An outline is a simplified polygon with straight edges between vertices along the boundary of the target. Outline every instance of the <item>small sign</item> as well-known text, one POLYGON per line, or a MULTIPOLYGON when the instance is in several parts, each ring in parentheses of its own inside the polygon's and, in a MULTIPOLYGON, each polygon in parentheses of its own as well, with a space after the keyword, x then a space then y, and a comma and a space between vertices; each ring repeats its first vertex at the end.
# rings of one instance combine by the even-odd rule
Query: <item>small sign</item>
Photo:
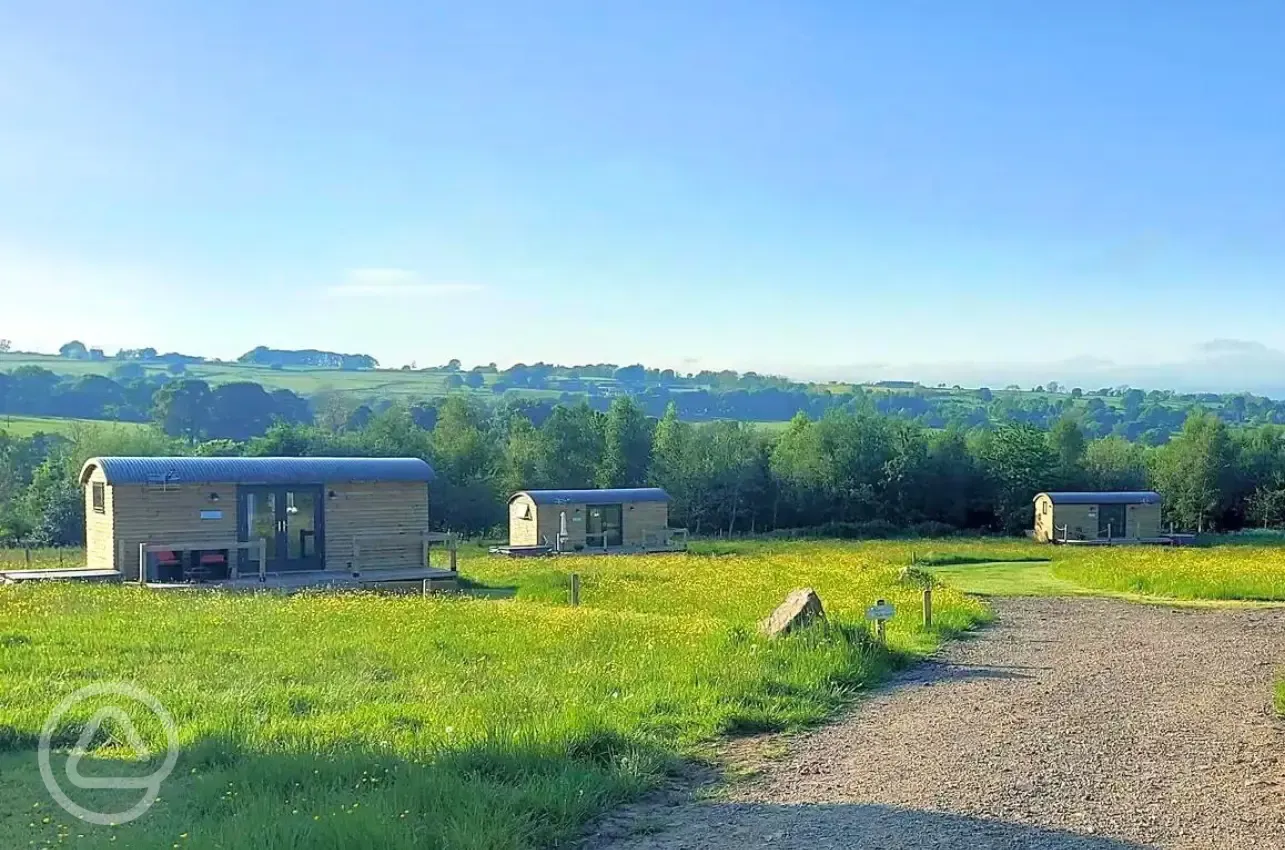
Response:
POLYGON ((866 610, 866 618, 873 621, 886 620, 892 618, 895 612, 894 605, 887 603, 883 603, 871 607, 866 610))
POLYGON ((200 520, 221 520, 223 517, 223 512, 220 510, 200 510, 200 520))

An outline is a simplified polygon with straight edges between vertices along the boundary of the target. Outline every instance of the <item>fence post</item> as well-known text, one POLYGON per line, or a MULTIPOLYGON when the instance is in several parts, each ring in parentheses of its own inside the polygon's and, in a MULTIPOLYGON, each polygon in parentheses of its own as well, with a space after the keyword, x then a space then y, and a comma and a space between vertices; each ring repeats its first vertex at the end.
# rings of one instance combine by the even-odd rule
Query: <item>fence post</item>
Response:
MULTIPOLYGON (((876 621, 878 642, 882 645, 886 645, 885 620, 881 618, 876 621)), ((875 602, 877 606, 884 606, 887 600, 879 599, 875 602)))
POLYGON ((570 578, 571 584, 570 583, 571 605, 574 607, 578 607, 580 603, 580 577, 578 573, 572 573, 570 578))
POLYGON ((30 568, 31 562, 31 552, 29 546, 24 546, 24 554, 25 564, 27 568, 30 568))
POLYGON ((932 624, 932 591, 931 587, 926 587, 923 592, 923 624, 925 629, 930 628, 932 624))
POLYGON ((142 542, 139 546, 139 585, 145 585, 148 579, 147 558, 147 544, 142 542))

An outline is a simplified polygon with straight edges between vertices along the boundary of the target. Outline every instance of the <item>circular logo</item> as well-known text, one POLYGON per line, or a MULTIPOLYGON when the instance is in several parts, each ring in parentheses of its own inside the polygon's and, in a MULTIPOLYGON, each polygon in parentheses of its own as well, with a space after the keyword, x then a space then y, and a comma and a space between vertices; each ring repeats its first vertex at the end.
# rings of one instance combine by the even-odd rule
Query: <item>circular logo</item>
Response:
POLYGON ((150 808, 159 796, 160 786, 173 770, 178 758, 178 737, 174 719, 156 697, 139 687, 125 683, 98 683, 76 690, 56 706, 45 722, 38 746, 39 769, 46 787, 57 804, 74 817, 99 825, 123 824, 138 818, 150 808), (166 734, 167 752, 163 763, 150 775, 117 777, 85 776, 80 773, 80 763, 105 721, 111 720, 140 760, 151 756, 133 721, 122 707, 131 703, 141 704, 157 718, 166 734), (142 798, 128 809, 118 812, 99 812, 88 809, 71 800, 58 782, 51 761, 51 739, 64 715, 80 703, 98 697, 114 697, 90 717, 68 757, 64 771, 69 784, 79 789, 136 789, 145 791, 142 798))

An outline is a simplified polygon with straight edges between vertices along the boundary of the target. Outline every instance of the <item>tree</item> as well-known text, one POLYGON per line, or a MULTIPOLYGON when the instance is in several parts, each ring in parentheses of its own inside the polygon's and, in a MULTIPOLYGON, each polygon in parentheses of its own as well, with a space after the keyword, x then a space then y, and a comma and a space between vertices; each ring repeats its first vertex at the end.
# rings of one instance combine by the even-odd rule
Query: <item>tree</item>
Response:
POLYGON ((473 389, 480 389, 484 384, 484 377, 482 372, 476 369, 473 369, 466 373, 463 380, 465 385, 473 389))
POLYGON ((464 386, 465 381, 459 374, 452 372, 446 376, 445 385, 448 390, 453 390, 464 386))
POLYGON ((1061 489, 1077 489, 1084 475, 1083 464, 1086 448, 1085 436, 1079 425, 1074 420, 1064 417, 1055 423, 1048 436, 1049 446, 1056 458, 1056 481, 1048 484, 1046 488, 1057 487, 1061 489))
POLYGON ((574 407, 558 406, 541 427, 541 449, 537 469, 538 478, 554 488, 592 488, 595 483, 597 470, 603 451, 603 436, 600 415, 583 403, 574 407))
POLYGON ((604 447, 596 478, 599 487, 638 487, 645 481, 651 450, 651 430, 642 409, 628 396, 620 396, 613 400, 604 421, 603 428, 604 447))
POLYGON ((1222 513, 1224 492, 1229 483, 1229 472, 1232 466, 1232 446, 1225 424, 1212 413, 1197 410, 1189 416, 1179 434, 1168 444, 1156 450, 1152 472, 1157 488, 1164 495, 1166 511, 1171 518, 1183 527, 1204 531, 1222 513))
POLYGON ((1025 422, 1005 425, 985 435, 979 448, 979 455, 985 472, 992 485, 996 515, 1002 529, 1009 533, 1017 533, 1033 527, 1033 499, 1036 493, 1048 489, 1051 481, 1056 478, 1058 462, 1043 432, 1025 422))
POLYGON ((0 353, 6 353, 10 351, 12 346, 10 339, 0 339, 0 353))
POLYGON ((1084 453, 1084 471, 1089 489, 1103 491, 1134 491, 1144 489, 1147 485, 1147 468, 1144 447, 1119 437, 1108 437, 1089 442, 1084 453))
POLYGON ((690 495, 689 469, 687 463, 688 448, 691 441, 692 424, 680 421, 675 403, 670 402, 656 427, 653 440, 651 463, 648 475, 649 484, 666 489, 672 500, 671 513, 684 520, 689 515, 690 495))
POLYGON ((122 362, 112 367, 111 373, 114 378, 119 381, 141 379, 145 377, 146 371, 143 366, 135 362, 122 362))
POLYGON ((68 359, 88 359, 89 355, 87 347, 80 341, 74 340, 61 346, 59 350, 59 356, 68 359))
MULTIPOLYGON (((233 382, 219 385, 205 395, 206 412, 203 431, 208 437, 244 440, 264 434, 277 414, 277 409, 272 397, 259 384, 248 382, 233 382)), ((194 382, 184 381, 188 385, 194 382)))
POLYGON ((184 375, 187 371, 187 365, 180 361, 176 361, 169 364, 166 371, 171 375, 176 376, 184 375))
POLYGON ((210 388, 204 381, 188 379, 172 382, 159 389, 154 395, 152 416, 166 434, 185 438, 194 443, 204 435, 209 419, 210 388))
POLYGON ((1285 479, 1278 480, 1258 486, 1246 500, 1246 518, 1266 529, 1280 524, 1285 517, 1285 479))

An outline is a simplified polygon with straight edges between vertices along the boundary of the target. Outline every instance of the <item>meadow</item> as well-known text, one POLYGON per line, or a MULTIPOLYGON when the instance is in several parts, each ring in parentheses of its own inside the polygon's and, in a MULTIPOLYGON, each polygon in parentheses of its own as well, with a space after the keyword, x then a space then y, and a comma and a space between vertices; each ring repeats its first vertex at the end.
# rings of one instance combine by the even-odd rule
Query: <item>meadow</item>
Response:
MULTIPOLYGON (((366 370, 350 370, 290 367, 278 369, 254 364, 231 362, 210 362, 190 364, 183 373, 184 377, 204 380, 213 385, 246 381, 261 384, 266 390, 287 389, 303 395, 311 395, 322 392, 355 393, 385 397, 409 396, 417 398, 445 395, 448 372, 441 369, 406 370, 389 368, 366 370)), ((99 375, 110 376, 120 363, 116 361, 73 360, 51 355, 0 353, 0 372, 31 365, 69 376, 99 375)), ((168 375, 164 364, 138 364, 148 376, 168 375)), ((487 383, 494 382, 495 375, 487 374, 487 383)), ((615 383, 604 378, 598 383, 615 383)), ((539 391, 529 391, 533 395, 540 395, 539 391)), ((455 392, 468 392, 462 388, 455 392)))
MULTIPOLYGON (((566 843, 595 815, 654 786, 687 759, 707 757, 711 744, 729 736, 793 729, 825 720, 885 673, 989 618, 985 605, 948 589, 938 590, 933 628, 925 631, 918 616, 919 590, 898 578, 922 544, 797 542, 708 545, 693 553, 535 561, 501 560, 468 548, 461 569, 482 596, 423 597, 364 594, 237 595, 196 591, 166 594, 131 587, 58 585, 0 588, 0 846, 175 847, 341 848, 354 847, 530 848, 566 843), (176 719, 182 755, 157 804, 139 820, 111 828, 81 823, 53 805, 36 769, 35 743, 51 707, 86 683, 129 681, 156 695, 176 719), (794 587, 817 588, 830 614, 827 623, 776 642, 760 637, 755 626, 794 587), (879 597, 899 606, 883 648, 870 639, 862 612, 879 597), (581 607, 568 606, 569 569, 582 574, 581 607)), ((100 735, 87 772, 117 768, 129 753, 115 734, 100 735)), ((55 744, 72 745, 96 704, 80 704, 53 730, 55 744)), ((139 792, 77 791, 77 801, 119 811, 138 799, 139 792)), ((1006 544, 957 542, 950 548, 980 557, 1011 550, 1006 544)), ((155 722, 139 729, 153 748, 164 739, 155 722)))
POLYGON ((1285 601, 1285 549, 1277 545, 1228 545, 1212 547, 1179 547, 1062 548, 1054 549, 1053 575, 1087 589, 1186 600, 1285 601))
MULTIPOLYGON (((40 433, 70 436, 80 427, 104 427, 104 420, 24 416, 1 415, 0 414, 0 431, 14 438, 25 438, 40 433)), ((125 429, 141 429, 149 426, 144 423, 113 422, 108 427, 119 427, 125 429)))
POLYGON ((61 568, 74 568, 86 566, 84 548, 75 547, 26 549, 22 548, 0 548, 0 571, 13 570, 61 568))

